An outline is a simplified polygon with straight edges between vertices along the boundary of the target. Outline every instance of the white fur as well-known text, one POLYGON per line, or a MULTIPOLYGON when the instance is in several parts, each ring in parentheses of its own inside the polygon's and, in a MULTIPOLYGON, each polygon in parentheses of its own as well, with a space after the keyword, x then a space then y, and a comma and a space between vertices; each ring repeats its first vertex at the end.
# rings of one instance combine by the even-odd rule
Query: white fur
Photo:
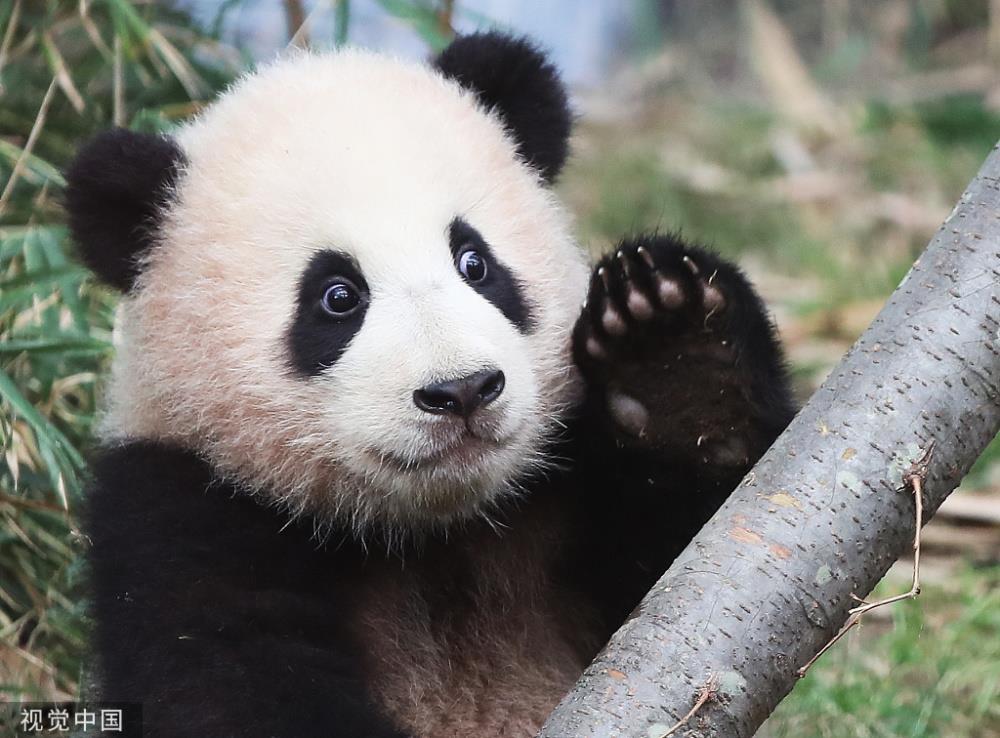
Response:
POLYGON ((296 55, 249 75, 177 135, 188 162, 162 227, 162 235, 121 315, 121 344, 113 373, 106 433, 113 438, 137 436, 178 442, 198 450, 229 477, 297 512, 310 511, 322 522, 350 521, 360 533, 375 523, 399 531, 486 513, 491 503, 516 489, 518 478, 539 461, 541 445, 553 432, 578 389, 568 352, 570 332, 586 289, 587 265, 569 233, 567 217, 533 171, 520 161, 499 120, 478 108, 472 95, 428 68, 357 51, 325 55, 296 55), (331 248, 354 255, 372 291, 363 326, 335 365, 310 379, 291 372, 286 334, 294 313, 298 279, 314 252, 331 248), (447 227, 456 215, 472 224, 521 283, 536 320, 534 329, 523 335, 457 274, 448 247, 447 227), (431 381, 452 378, 487 367, 502 368, 507 380, 503 394, 471 423, 480 445, 449 454, 462 428, 447 417, 427 415, 413 406, 412 391, 431 381))

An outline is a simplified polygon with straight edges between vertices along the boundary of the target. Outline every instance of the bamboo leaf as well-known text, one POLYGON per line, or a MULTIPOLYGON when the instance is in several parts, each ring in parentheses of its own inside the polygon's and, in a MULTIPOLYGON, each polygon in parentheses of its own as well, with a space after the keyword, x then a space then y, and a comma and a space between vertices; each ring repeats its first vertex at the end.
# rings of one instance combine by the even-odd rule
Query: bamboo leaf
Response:
MULTIPOLYGON (((58 168, 35 154, 28 153, 23 160, 21 173, 25 180, 36 185, 40 185, 50 182, 60 187, 65 187, 65 180, 58 168)), ((0 138, 0 157, 9 160, 12 166, 24 155, 24 150, 20 147, 3 138, 0 138)))
POLYGON ((36 354, 41 353, 70 353, 105 354, 113 348, 109 343, 92 337, 72 334, 70 335, 58 335, 42 338, 17 338, 6 340, 0 344, 0 354, 15 354, 24 352, 36 354))
POLYGON ((443 49, 450 40, 449 36, 442 32, 436 8, 430 3, 401 0, 378 0, 379 4, 390 14, 410 24, 418 34, 430 47, 436 51, 443 49))
POLYGON ((80 267, 66 266, 66 267, 38 272, 29 272, 7 280, 0 281, 0 312, 19 306, 29 301, 36 296, 43 296, 50 293, 53 285, 59 284, 68 280, 81 281, 89 275, 88 271, 80 267))
MULTIPOLYGON (((74 466, 82 470, 86 466, 85 461, 73 445, 54 424, 41 414, 23 394, 10 376, 5 371, 0 371, 0 399, 4 400, 16 414, 24 420, 36 435, 40 453, 45 444, 55 453, 64 457, 61 461, 66 462, 64 471, 71 473, 74 466)), ((58 466, 63 467, 64 463, 57 462, 58 466)))
POLYGON ((70 101, 77 113, 83 113, 86 107, 84 100, 76 87, 68 70, 65 59, 49 33, 42 33, 42 47, 48 64, 56 79, 59 86, 70 101))

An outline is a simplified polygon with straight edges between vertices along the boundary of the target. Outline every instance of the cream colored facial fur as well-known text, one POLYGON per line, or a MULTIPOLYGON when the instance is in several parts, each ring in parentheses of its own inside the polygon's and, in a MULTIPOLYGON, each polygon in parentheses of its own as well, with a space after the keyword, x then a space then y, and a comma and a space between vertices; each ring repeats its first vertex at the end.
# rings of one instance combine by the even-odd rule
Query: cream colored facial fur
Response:
POLYGON ((560 207, 532 170, 519 160, 500 122, 477 107, 474 96, 428 68, 351 50, 331 55, 296 55, 248 76, 176 136, 188 162, 136 290, 123 301, 119 324, 120 344, 109 395, 106 435, 172 440, 197 450, 233 480, 297 513, 309 511, 322 523, 349 521, 359 533, 376 523, 394 529, 440 524, 488 511, 491 503, 515 491, 519 477, 540 461, 540 448, 574 398, 576 383, 568 353, 570 332, 586 290, 587 268, 560 207), (323 248, 352 254, 370 286, 372 299, 362 327, 336 364, 312 379, 291 371, 286 336, 295 308, 297 282, 310 257, 323 248), (431 381, 460 376, 488 366, 500 367, 508 377, 504 393, 476 422, 484 451, 471 457, 444 455, 438 464, 420 460, 448 448, 458 437, 445 419, 418 411, 411 392, 431 381), (535 319, 534 329, 522 335, 499 311, 461 280, 449 253, 447 227, 457 215, 471 223, 520 282, 535 319))

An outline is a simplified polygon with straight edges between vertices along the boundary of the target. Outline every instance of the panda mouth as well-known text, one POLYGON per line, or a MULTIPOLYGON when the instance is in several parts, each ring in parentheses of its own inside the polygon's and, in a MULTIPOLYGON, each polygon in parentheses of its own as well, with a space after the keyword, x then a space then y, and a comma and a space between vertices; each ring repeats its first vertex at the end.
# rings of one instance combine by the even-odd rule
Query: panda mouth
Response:
POLYGON ((382 449, 372 448, 368 451, 381 462, 388 463, 404 472, 422 471, 431 470, 442 465, 466 465, 479 463, 487 455, 498 448, 500 444, 492 439, 483 439, 467 433, 460 440, 445 447, 417 457, 411 457, 382 449))

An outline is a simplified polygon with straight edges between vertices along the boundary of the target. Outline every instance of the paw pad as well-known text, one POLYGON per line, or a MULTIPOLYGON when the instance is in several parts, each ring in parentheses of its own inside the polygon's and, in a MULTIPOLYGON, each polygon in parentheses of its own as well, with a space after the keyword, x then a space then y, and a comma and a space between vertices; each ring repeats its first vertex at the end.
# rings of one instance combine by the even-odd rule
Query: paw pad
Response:
POLYGON ((654 317, 655 309, 648 296, 635 285, 632 275, 633 271, 630 261, 623 251, 618 251, 616 255, 621 265, 626 281, 626 307, 633 318, 640 321, 645 321, 654 317))
MULTIPOLYGON (((601 323, 607 333, 613 336, 624 336, 628 327, 622 314, 610 300, 605 300, 601 317, 601 323)), ((610 294, 610 283, 607 269, 603 266, 598 268, 597 274, 604 284, 605 290, 605 295, 610 294)))
POLYGON ((645 406, 635 398, 616 390, 608 392, 608 409, 612 417, 621 429, 633 436, 638 437, 643 437, 649 418, 649 413, 645 406))
POLYGON ((702 454, 702 463, 730 467, 739 467, 749 465, 749 449, 745 439, 736 435, 718 439, 710 439, 703 436, 698 437, 697 446, 702 454))
POLYGON ((650 271, 655 289, 661 305, 668 310, 677 310, 684 302, 684 294, 681 284, 678 280, 665 277, 658 269, 649 250, 642 246, 637 247, 637 253, 650 271))

